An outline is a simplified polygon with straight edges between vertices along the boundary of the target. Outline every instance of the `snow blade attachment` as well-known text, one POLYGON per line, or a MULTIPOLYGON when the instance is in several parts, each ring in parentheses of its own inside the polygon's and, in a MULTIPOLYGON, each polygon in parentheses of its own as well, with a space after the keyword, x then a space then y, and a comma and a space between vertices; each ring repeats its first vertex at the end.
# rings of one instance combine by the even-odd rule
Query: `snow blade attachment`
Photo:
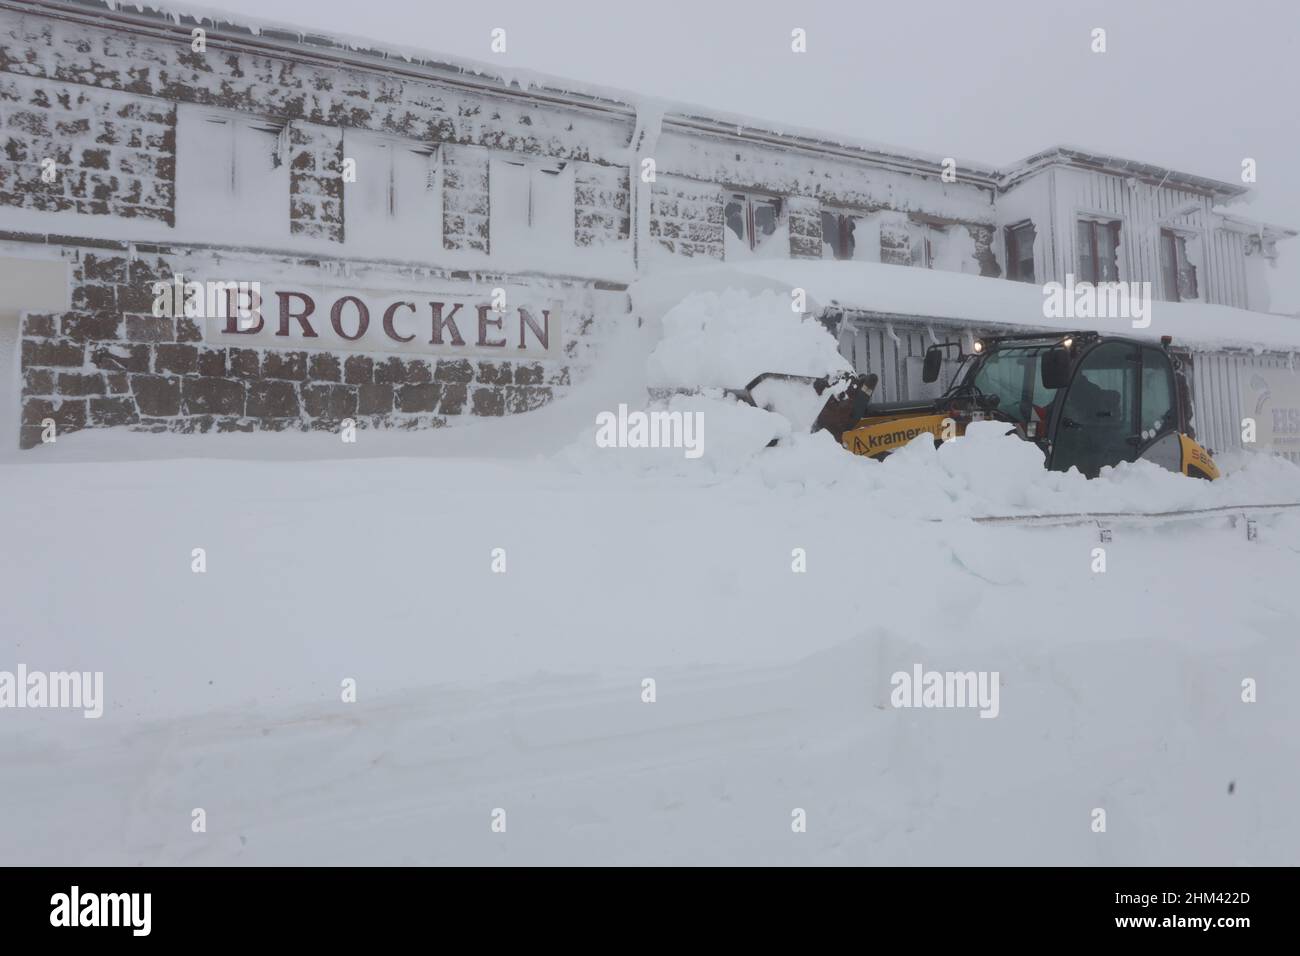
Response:
POLYGON ((727 394, 760 408, 780 414, 790 422, 794 432, 812 432, 825 427, 837 436, 848 426, 864 415, 872 393, 878 382, 878 376, 871 374, 862 376, 846 372, 820 377, 771 372, 757 375, 744 389, 727 390, 727 394))

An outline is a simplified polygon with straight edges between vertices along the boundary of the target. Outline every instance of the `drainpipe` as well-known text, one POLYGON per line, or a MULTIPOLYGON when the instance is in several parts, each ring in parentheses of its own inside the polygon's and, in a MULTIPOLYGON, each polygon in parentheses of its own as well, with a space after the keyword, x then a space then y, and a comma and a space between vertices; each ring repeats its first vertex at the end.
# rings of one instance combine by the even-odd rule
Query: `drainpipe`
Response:
POLYGON ((640 275, 643 249, 648 248, 649 235, 651 183, 642 182, 641 173, 641 159, 653 156, 662 129, 663 109, 655 100, 642 99, 636 105, 636 121, 628 148, 631 226, 634 273, 640 275))
POLYGON ((1045 263, 1051 262, 1052 274, 1043 278, 1044 283, 1051 281, 1064 282, 1069 267, 1060 256, 1063 239, 1058 233, 1056 170, 1053 166, 1048 172, 1048 203, 1049 207, 1048 240, 1050 244, 1049 257, 1045 255, 1045 263))

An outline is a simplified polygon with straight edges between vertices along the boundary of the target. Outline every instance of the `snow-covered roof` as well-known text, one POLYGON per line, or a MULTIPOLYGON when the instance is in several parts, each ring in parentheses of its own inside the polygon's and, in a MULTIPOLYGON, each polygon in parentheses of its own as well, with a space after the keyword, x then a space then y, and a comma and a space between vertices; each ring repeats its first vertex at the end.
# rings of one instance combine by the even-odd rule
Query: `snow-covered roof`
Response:
MULTIPOLYGON (((450 82, 632 116, 647 113, 666 125, 760 141, 769 139, 784 147, 843 153, 857 159, 937 177, 945 157, 835 133, 787 125, 692 104, 656 100, 613 87, 580 82, 524 69, 504 69, 498 64, 444 56, 422 50, 365 38, 310 32, 289 24, 245 18, 232 19, 227 13, 188 3, 180 10, 167 4, 141 0, 28 0, 32 6, 56 9, 67 15, 79 14, 145 23, 157 31, 159 20, 167 21, 187 37, 192 27, 203 27, 210 36, 395 72, 412 71, 450 82)), ((1005 168, 957 158, 957 179, 984 187, 1005 189, 1042 167, 1056 163, 1078 165, 1207 192, 1229 202, 1250 191, 1248 187, 1074 147, 1053 146, 1005 168)))
POLYGON ((1063 164, 1098 170, 1153 183, 1188 189, 1211 194, 1219 198, 1230 201, 1251 192, 1248 186, 1205 177, 1144 162, 1102 153, 1075 146, 1057 145, 1038 152, 1000 171, 999 182, 1001 189, 1009 188, 1025 177, 1047 166, 1063 164))
POLYGON ((808 311, 836 308, 902 320, 967 325, 990 330, 1094 330, 1152 341, 1169 334, 1175 342, 1205 349, 1239 349, 1287 352, 1300 350, 1300 318, 1203 303, 1151 301, 1148 328, 1133 328, 1132 320, 1044 316, 1044 288, 1038 284, 897 265, 854 261, 773 259, 668 271, 636 282, 631 289, 634 307, 643 314, 659 314, 692 291, 720 291, 728 288, 771 289, 787 295, 794 289, 805 290, 808 311))
POLYGON ((1214 207, 1213 212, 1220 218, 1222 226, 1233 231, 1262 236, 1266 239, 1275 241, 1294 237, 1300 234, 1296 229, 1266 222, 1253 220, 1239 215, 1232 214, 1219 207, 1214 207))

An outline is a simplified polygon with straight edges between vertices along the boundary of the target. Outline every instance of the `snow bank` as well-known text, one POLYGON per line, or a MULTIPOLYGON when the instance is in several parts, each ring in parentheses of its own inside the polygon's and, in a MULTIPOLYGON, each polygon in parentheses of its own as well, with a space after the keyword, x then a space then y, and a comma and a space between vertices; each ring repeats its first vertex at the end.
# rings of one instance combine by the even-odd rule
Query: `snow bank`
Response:
POLYGON ((690 294, 662 317, 662 341, 647 359, 648 379, 651 385, 693 387, 710 386, 741 388, 757 374, 770 371, 818 376, 852 367, 839 353, 836 341, 821 324, 792 310, 792 298, 768 290, 755 294, 745 290, 729 289, 722 291, 690 294))
MULTIPOLYGON (((8 828, 0 828, 0 858, 22 864, 650 864, 1295 864, 1300 660, 1294 653, 1300 591, 1300 515, 1260 515, 1254 542, 1222 515, 1153 528, 1116 525, 1105 574, 1094 569, 1095 528, 988 526, 967 519, 988 515, 1160 510, 1296 500, 1300 467, 1251 455, 1219 483, 1190 480, 1145 463, 1108 469, 1096 480, 1044 470, 1038 450, 989 422, 938 448, 924 435, 880 463, 714 390, 647 403, 647 374, 744 380, 760 366, 822 371, 829 335, 787 311, 779 292, 702 293, 666 316, 667 337, 654 344, 648 329, 623 329, 595 375, 546 409, 496 422, 420 435, 363 434, 347 447, 331 436, 252 435, 193 438, 195 451, 245 447, 257 459, 0 465, 0 524, 10 530, 0 557, 0 669, 102 671, 104 716, 35 708, 0 712, 8 828), (999 715, 892 707, 892 675, 917 668, 994 675, 999 715), (620 410, 701 416, 702 455, 675 448, 597 447, 594 420, 620 410), (264 460, 309 442, 354 460, 264 460), (482 807, 509 808, 510 836, 490 833, 482 807), (202 840, 188 830, 196 793, 211 816, 202 840), (1106 808, 1114 840, 1089 831, 1091 808, 1106 808), (790 839, 790 808, 807 809, 809 833, 790 839), (1259 704, 1239 702, 1245 676, 1261 679, 1259 704), (205 549, 206 571, 192 572, 193 548, 205 549), (655 680, 655 705, 642 702, 646 678, 655 680)), ((73 435, 48 452, 67 457, 86 439, 139 438, 142 448, 163 448, 156 436, 73 435)))
MULTIPOLYGON (((789 417, 740 404, 712 388, 699 395, 675 396, 668 403, 629 402, 630 409, 698 415, 703 439, 700 457, 687 457, 681 448, 598 447, 594 419, 556 459, 572 471, 715 483, 722 480, 809 493, 842 495, 894 516, 930 520, 1013 515, 1072 514, 1081 512, 1132 513, 1300 501, 1300 467, 1270 456, 1251 455, 1223 461, 1225 478, 1213 483, 1190 479, 1144 461, 1104 469, 1098 479, 1045 470, 1040 449, 1009 434, 1006 424, 974 423, 962 438, 936 447, 931 437, 924 434, 882 463, 847 453, 827 433, 806 434, 808 416, 789 400, 777 404, 789 417)), ((668 308, 665 291, 680 285, 645 283, 634 298, 642 307, 662 309, 661 338, 645 359, 645 383, 678 387, 744 385, 761 370, 816 375, 850 368, 824 327, 790 312, 788 296, 763 285, 690 293, 668 308)), ((882 267, 891 274, 919 271, 882 267)))
MULTIPOLYGON (((693 416, 690 437, 698 440, 699 455, 687 447, 602 447, 598 441, 599 425, 595 423, 583 429, 578 438, 559 453, 556 461, 579 473, 637 475, 648 478, 676 477, 709 481, 721 477, 737 475, 753 465, 756 458, 773 439, 787 440, 791 433, 790 424, 783 417, 724 396, 718 390, 706 390, 703 394, 675 395, 664 401, 625 406, 632 414, 693 416)), ((617 409, 608 409, 608 415, 618 415, 617 409)))
POLYGON ((774 864, 1296 864, 1300 791, 1300 658, 1294 653, 1300 594, 1300 522, 1262 516, 1255 542, 1222 517, 1150 529, 1116 528, 1106 574, 1092 571, 1095 528, 1011 528, 913 519, 904 510, 943 504, 957 514, 989 506, 999 491, 981 485, 976 466, 1000 468, 1002 480, 1057 496, 1074 511, 1073 490, 1214 486, 1138 469, 1124 480, 1070 481, 994 453, 1002 437, 985 429, 938 451, 919 442, 882 464, 847 455, 825 436, 799 436, 711 486, 662 474, 578 474, 545 460, 200 461, 0 467, 0 521, 9 531, 0 559, 0 668, 103 671, 104 717, 33 709, 0 711, 7 827, 0 827, 0 858, 15 864, 774 864), (891 707, 891 673, 923 668, 998 673, 1000 715, 891 707), (509 834, 489 832, 491 807, 508 808, 509 834), (208 833, 194 836, 189 813, 199 803, 208 811, 208 833), (808 810, 808 833, 791 836, 791 807, 808 810), (1241 678, 1259 680, 1259 703, 1241 703, 1241 678), (1090 832, 1092 807, 1107 809, 1108 834, 1090 832), (206 549, 207 573, 191 573, 192 548, 206 549), (342 680, 356 680, 357 702, 342 702, 342 680), (656 680, 657 703, 642 703, 644 679, 656 680), (495 548, 509 559, 505 574, 492 571, 495 548), (806 573, 792 573, 796 549, 806 556, 806 573))

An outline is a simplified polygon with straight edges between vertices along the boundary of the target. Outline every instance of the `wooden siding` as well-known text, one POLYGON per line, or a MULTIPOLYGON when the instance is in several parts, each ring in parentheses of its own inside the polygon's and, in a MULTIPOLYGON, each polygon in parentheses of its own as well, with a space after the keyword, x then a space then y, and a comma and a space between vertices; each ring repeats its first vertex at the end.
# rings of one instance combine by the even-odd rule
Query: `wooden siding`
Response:
POLYGON ((1077 274, 1076 235, 1075 221, 1082 215, 1114 218, 1123 222, 1118 257, 1121 281, 1150 282, 1155 299, 1167 299, 1160 267, 1159 233, 1162 228, 1174 228, 1200 237, 1201 259, 1197 273, 1199 301, 1248 308, 1245 277, 1245 245, 1243 236, 1214 226, 1213 201, 1208 195, 1188 190, 1138 183, 1132 186, 1124 177, 1096 171, 1058 168, 1054 172, 1057 229, 1054 278, 1062 280, 1067 273, 1077 274), (1189 205, 1195 207, 1189 212, 1174 217, 1175 212, 1189 205))

